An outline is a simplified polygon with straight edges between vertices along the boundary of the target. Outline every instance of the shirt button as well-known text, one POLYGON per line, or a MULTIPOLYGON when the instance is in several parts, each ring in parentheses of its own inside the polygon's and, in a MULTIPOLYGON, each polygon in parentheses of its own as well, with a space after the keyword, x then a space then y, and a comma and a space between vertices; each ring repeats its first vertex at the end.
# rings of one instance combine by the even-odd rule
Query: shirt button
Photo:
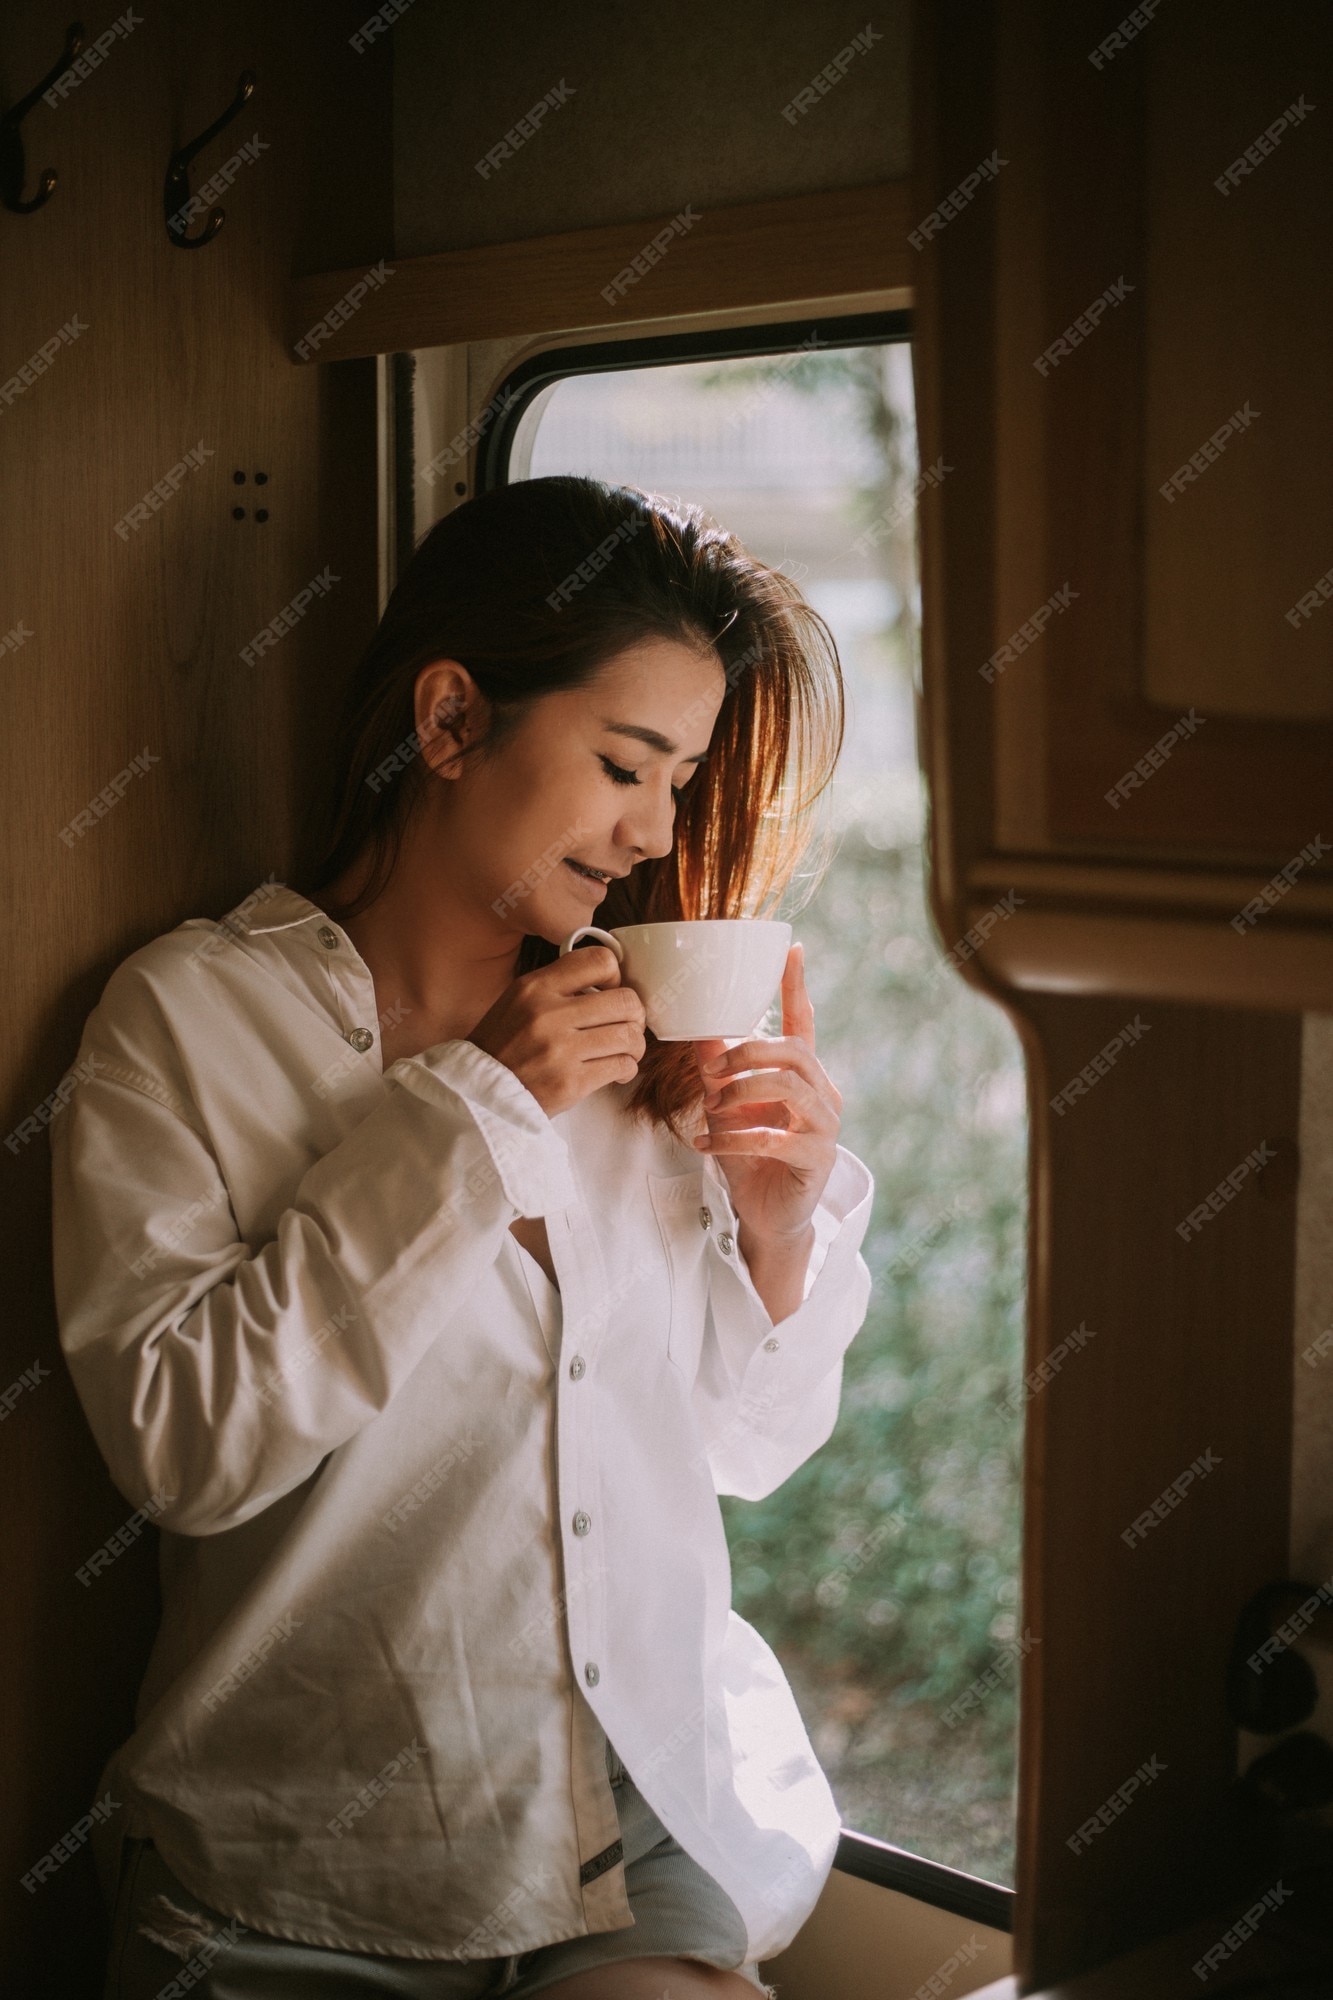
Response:
POLYGON ((731 1254, 734 1240, 729 1233, 724 1232, 718 1235, 718 1245, 724 1254, 731 1254))
POLYGON ((586 1364, 582 1356, 576 1355, 571 1360, 568 1371, 571 1378, 577 1380, 581 1378, 585 1372, 586 1364))
POLYGON ((589 1533, 591 1526, 591 1520, 588 1514, 580 1510, 574 1515, 572 1525, 576 1536, 585 1536, 589 1533))
POLYGON ((704 1206, 699 1209, 699 1218, 701 1226, 706 1232, 709 1228, 711 1223, 711 1213, 708 1207, 704 1206))
POLYGON ((779 1341, 775 1338, 768 1338, 763 1344, 765 1351, 773 1352, 778 1350, 779 1346, 779 1341))
POLYGON ((319 928, 317 936, 320 943, 326 950, 333 950, 338 948, 339 941, 336 933, 331 927, 324 925, 319 928))
POLYGON ((363 1053, 369 1050, 373 1045, 374 1038, 372 1032, 364 1028, 358 1028, 349 1032, 345 1038, 356 1051, 363 1053))
POLYGON ((585 1662, 584 1674, 586 1683, 591 1686, 597 1685, 600 1677, 599 1668, 595 1662, 585 1662))

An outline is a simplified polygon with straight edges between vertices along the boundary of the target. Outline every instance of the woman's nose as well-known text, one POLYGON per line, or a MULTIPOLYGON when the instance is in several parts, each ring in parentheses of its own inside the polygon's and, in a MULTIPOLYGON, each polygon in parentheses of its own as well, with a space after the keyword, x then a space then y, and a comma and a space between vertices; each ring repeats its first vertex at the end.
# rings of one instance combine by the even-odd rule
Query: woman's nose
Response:
POLYGON ((665 799, 656 797, 635 802, 633 809, 626 812, 622 819, 618 844, 635 848, 644 858, 659 858, 669 853, 674 845, 675 803, 668 788, 665 799))

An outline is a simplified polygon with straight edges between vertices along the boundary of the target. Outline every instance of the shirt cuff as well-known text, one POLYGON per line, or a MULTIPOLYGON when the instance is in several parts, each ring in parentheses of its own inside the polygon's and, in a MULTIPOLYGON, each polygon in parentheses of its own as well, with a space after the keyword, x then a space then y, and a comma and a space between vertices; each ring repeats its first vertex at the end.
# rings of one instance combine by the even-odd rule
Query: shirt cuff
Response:
POLYGON ((705 1154, 705 1169, 724 1220, 714 1239, 711 1268, 711 1302, 715 1329, 728 1376, 741 1398, 757 1397, 777 1429, 786 1413, 794 1413, 839 1360, 864 1321, 870 1290, 869 1272, 859 1252, 869 1221, 874 1191, 873 1177, 862 1161, 839 1144, 831 1174, 812 1218, 816 1236, 805 1275, 802 1304, 775 1324, 758 1293, 741 1254, 735 1212, 718 1163, 705 1154))
POLYGON ((506 1064, 467 1039, 441 1041, 419 1054, 396 1061, 385 1074, 424 1099, 444 1089, 466 1106, 486 1144, 506 1196, 520 1217, 537 1217, 566 1208, 578 1199, 566 1142, 536 1098, 506 1064))

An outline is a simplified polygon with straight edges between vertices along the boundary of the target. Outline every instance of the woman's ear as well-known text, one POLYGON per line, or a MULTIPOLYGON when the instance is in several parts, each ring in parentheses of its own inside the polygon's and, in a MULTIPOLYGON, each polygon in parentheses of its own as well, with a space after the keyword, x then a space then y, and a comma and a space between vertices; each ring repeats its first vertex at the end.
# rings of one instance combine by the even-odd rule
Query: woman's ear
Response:
POLYGON ((479 711, 485 702, 470 673, 457 661, 439 660, 420 670, 415 689, 415 727, 422 755, 436 776, 456 777, 461 767, 458 752, 476 731, 479 711))

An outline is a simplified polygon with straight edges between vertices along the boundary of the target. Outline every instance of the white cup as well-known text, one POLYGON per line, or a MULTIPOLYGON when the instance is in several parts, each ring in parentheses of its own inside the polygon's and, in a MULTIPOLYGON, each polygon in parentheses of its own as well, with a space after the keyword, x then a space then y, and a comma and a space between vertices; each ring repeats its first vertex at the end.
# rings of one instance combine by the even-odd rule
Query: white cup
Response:
POLYGON ((643 1001, 647 1024, 657 1039, 670 1042, 717 1038, 748 1038, 761 1022, 779 988, 791 942, 791 924, 773 919, 671 921, 623 926, 610 931, 589 924, 576 929, 559 945, 562 957, 586 936, 610 946, 620 962, 623 980, 643 1001))

